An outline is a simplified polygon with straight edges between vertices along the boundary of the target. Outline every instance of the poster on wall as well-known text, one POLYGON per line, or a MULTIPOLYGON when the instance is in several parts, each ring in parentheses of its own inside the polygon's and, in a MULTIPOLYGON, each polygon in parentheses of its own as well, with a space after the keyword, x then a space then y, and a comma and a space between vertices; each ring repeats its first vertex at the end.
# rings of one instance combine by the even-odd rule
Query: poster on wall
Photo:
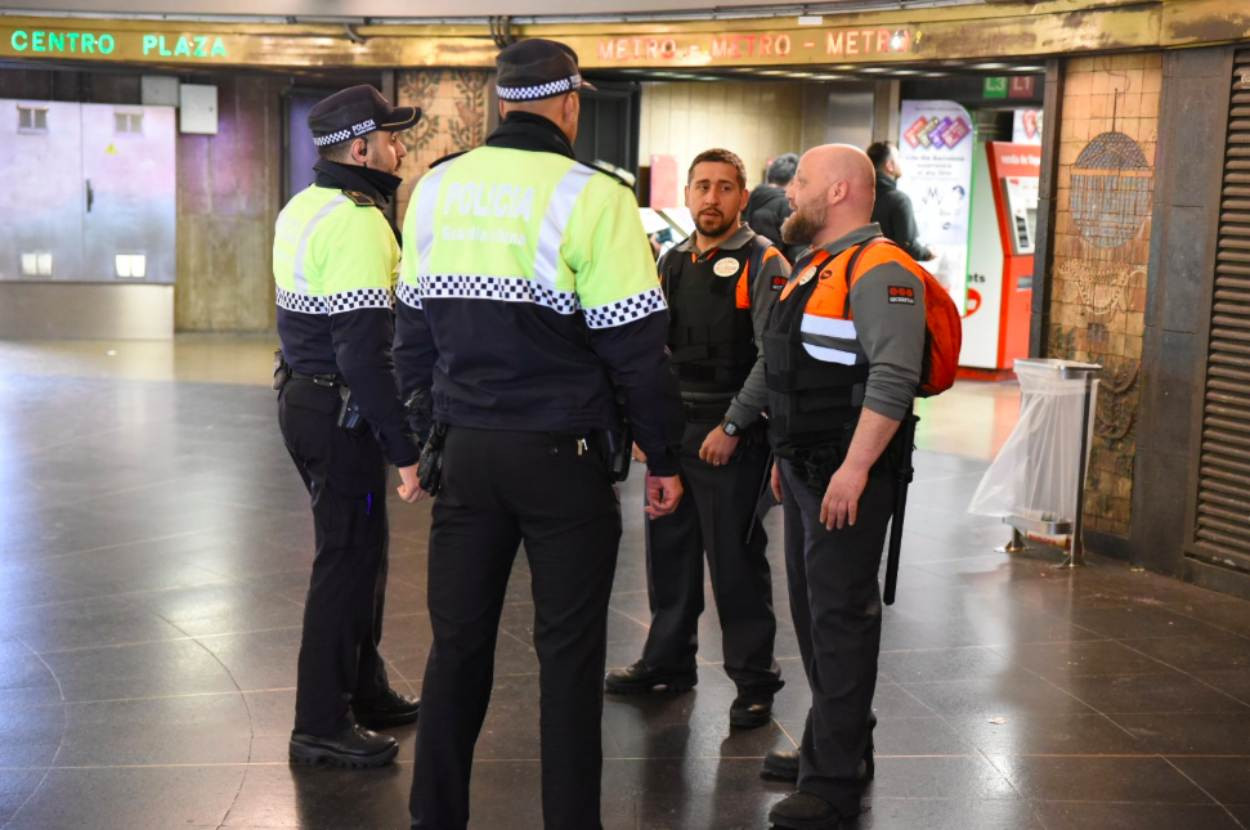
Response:
POLYGON ((898 147, 903 174, 897 185, 911 200, 921 239, 938 257, 923 264, 950 292, 962 314, 966 305, 967 248, 973 146, 975 142, 974 122, 967 110, 957 103, 949 101, 906 100, 901 102, 900 133, 898 147))
POLYGON ((1043 123, 1043 109, 1015 109, 1014 114, 1012 143, 1021 144, 1040 145, 1042 141, 1043 123))

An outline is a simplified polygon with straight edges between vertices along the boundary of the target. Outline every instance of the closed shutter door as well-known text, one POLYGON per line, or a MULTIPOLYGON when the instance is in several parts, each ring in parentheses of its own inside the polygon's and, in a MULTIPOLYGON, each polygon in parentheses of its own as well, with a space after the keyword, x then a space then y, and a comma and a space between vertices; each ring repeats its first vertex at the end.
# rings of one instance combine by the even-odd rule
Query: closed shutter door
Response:
POLYGON ((1222 190, 1207 371, 1198 486, 1196 541, 1191 553, 1214 564, 1250 571, 1250 48, 1235 53, 1224 177, 1222 190))

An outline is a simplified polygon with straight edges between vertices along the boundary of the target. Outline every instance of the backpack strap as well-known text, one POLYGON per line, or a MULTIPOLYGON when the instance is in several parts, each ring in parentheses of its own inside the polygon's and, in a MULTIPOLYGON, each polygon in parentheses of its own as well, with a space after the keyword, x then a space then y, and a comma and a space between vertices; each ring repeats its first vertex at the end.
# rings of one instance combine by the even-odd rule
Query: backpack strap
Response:
POLYGON ((845 298, 844 319, 850 319, 851 307, 851 293, 854 281, 853 276, 863 254, 869 249, 883 243, 890 245, 895 244, 883 236, 878 236, 863 243, 856 247, 849 260, 845 272, 847 287, 845 298))

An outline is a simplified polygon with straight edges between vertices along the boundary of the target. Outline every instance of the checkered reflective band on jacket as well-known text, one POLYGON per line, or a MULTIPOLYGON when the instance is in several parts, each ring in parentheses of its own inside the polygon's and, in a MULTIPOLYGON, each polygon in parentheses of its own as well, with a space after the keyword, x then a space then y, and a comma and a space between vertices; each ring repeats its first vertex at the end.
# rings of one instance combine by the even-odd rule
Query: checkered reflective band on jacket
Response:
POLYGON ((286 310, 308 314, 331 315, 367 308, 392 308, 399 257, 399 247, 385 218, 376 207, 358 205, 337 189, 313 185, 296 195, 279 214, 275 230, 273 263, 277 305, 286 310))

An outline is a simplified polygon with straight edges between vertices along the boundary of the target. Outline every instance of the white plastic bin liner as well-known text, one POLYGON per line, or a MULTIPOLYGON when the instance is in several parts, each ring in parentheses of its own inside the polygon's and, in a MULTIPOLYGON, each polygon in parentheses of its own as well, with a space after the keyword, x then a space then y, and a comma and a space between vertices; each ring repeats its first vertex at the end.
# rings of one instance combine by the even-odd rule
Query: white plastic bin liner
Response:
MULTIPOLYGON (((1014 368, 1020 383, 1022 399, 1018 423, 983 477, 969 507, 969 513, 1002 517, 1013 515, 1051 521, 1075 519, 1077 494, 1084 486, 1078 486, 1085 385, 1084 376, 1065 378, 1059 369, 1063 364, 1057 360, 1054 366, 1017 364, 1014 368)), ((1089 426, 1092 435, 1098 384, 1096 379, 1092 383, 1089 426)))

